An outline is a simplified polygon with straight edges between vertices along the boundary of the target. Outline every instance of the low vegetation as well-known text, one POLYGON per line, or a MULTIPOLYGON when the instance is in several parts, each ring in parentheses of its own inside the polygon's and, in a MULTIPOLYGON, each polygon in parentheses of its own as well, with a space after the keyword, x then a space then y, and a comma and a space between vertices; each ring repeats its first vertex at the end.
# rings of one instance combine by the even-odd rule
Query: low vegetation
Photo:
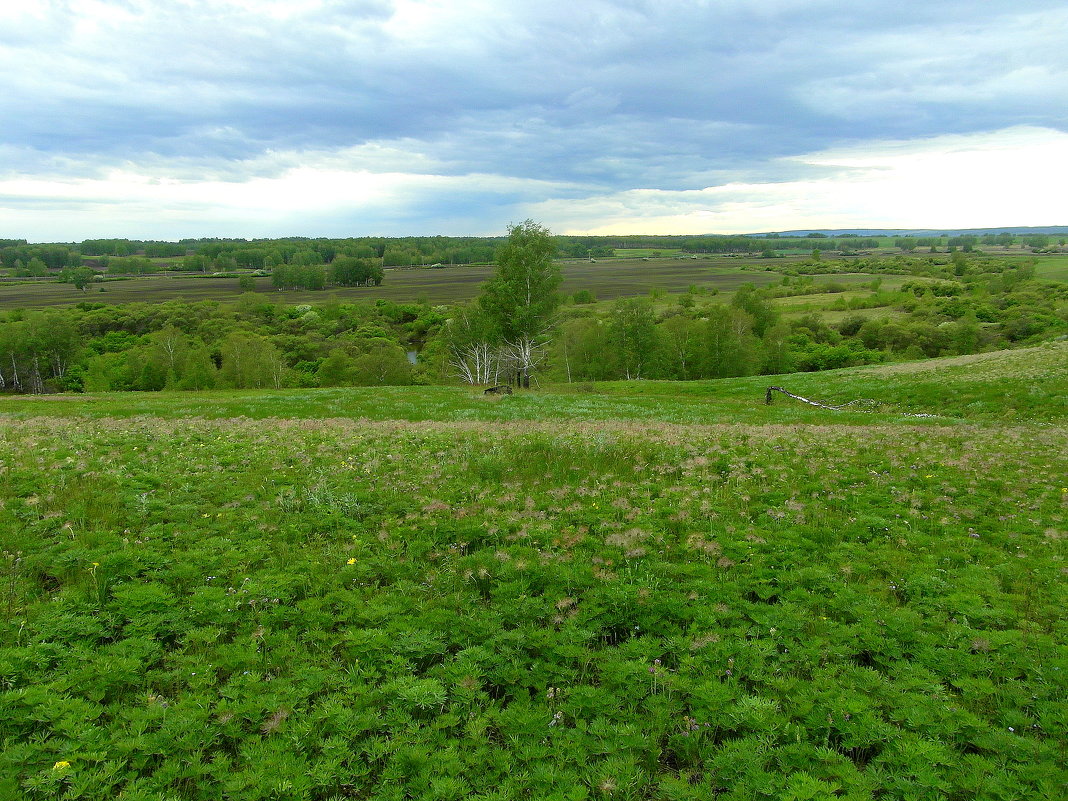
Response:
POLYGON ((765 378, 572 385, 491 400, 463 387, 3 397, 0 401, 0 543, 4 569, 0 645, 0 796, 15 798, 341 799, 345 798, 954 799, 1063 798, 1068 784, 1068 632, 1064 629, 1068 344, 915 363, 776 377, 776 383, 821 400, 873 399, 872 411, 829 412, 782 398, 764 406, 765 378))

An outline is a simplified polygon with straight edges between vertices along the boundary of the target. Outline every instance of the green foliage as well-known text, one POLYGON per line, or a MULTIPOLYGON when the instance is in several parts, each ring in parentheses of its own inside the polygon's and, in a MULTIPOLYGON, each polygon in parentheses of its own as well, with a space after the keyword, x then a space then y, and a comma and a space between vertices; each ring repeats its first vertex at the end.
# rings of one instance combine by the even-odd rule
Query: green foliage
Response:
POLYGON ((201 390, 220 386, 239 387, 315 385, 314 374, 332 350, 340 350, 355 358, 367 356, 357 382, 368 384, 408 384, 414 379, 406 355, 434 335, 444 319, 442 313, 422 304, 399 304, 383 301, 373 305, 275 306, 263 295, 248 292, 232 307, 202 304, 173 303, 116 307, 87 303, 71 309, 0 316, 0 390, 33 393, 61 390, 87 391, 180 389, 201 390))
POLYGON ((217 384, 218 380, 216 367, 206 346, 193 343, 186 352, 184 363, 180 371, 179 388, 186 390, 200 391, 214 388, 217 384))
POLYGON ((596 298, 590 290, 586 289, 582 289, 574 293, 572 297, 574 304, 588 304, 596 302, 596 298))
POLYGON ((779 317, 779 313, 769 300, 769 295, 751 284, 746 284, 739 288, 733 297, 731 305, 743 310, 750 316, 753 333, 758 337, 763 337, 767 330, 775 324, 779 317))
POLYGON ((648 375, 648 366, 657 359, 656 347, 657 343, 653 309, 650 301, 642 298, 618 299, 613 305, 607 328, 607 344, 613 359, 615 372, 627 379, 637 379, 648 375))
POLYGON ((335 348, 330 353, 326 359, 322 361, 317 370, 318 385, 326 387, 335 386, 344 386, 350 384, 352 380, 352 363, 350 357, 343 349, 335 348))
POLYGON ((46 264, 39 258, 35 256, 26 263, 19 261, 15 262, 15 268, 14 272, 16 277, 38 277, 48 275, 48 269, 46 264))
POLYGON ((288 265, 278 265, 273 268, 271 277, 273 286, 277 289, 293 289, 300 288, 312 290, 323 290, 326 285, 326 268, 320 264, 306 264, 297 263, 288 265))
POLYGON ((704 364, 703 374, 715 378, 740 376, 756 372, 759 364, 758 341, 753 333, 749 315, 740 309, 718 305, 707 308, 708 316, 703 328, 704 346, 703 358, 704 364))
MULTIPOLYGON (((1050 347, 776 379, 804 394, 835 401, 866 396, 963 415, 962 422, 762 404, 764 379, 602 384, 598 394, 523 393, 491 403, 462 388, 229 391, 190 396, 101 395, 83 401, 9 398, 0 425, 0 788, 11 798, 772 798, 1056 798, 1067 780, 1062 751, 1068 731, 1063 582, 1066 348, 1050 347)), ((147 361, 200 351, 176 314, 143 343, 147 361)), ((121 341, 100 338, 93 359, 124 358, 121 341)), ((324 309, 318 325, 356 319, 324 309)), ((564 321, 563 330, 598 323, 587 317, 564 321)), ((678 331, 703 323, 675 314, 678 331)), ((303 311, 284 324, 305 326, 303 311)))
POLYGON ((387 341, 379 341, 370 345, 366 351, 354 360, 352 376, 354 384, 362 386, 395 386, 412 384, 412 371, 411 366, 403 349, 387 341))
POLYGON ((69 267, 64 269, 61 274, 59 280, 68 282, 74 285, 78 289, 84 291, 87 285, 97 277, 97 272, 88 267, 80 266, 82 267, 69 267))
POLYGON ((112 257, 108 259, 106 271, 108 275, 149 275, 159 271, 159 265, 148 258, 136 256, 122 257, 112 257))
POLYGON ((559 266, 552 261, 555 250, 550 231, 528 219, 523 223, 510 226, 507 242, 495 253, 496 268, 493 278, 484 285, 479 301, 489 317, 499 338, 506 341, 535 338, 543 334, 559 302, 557 291, 562 279, 559 266))
POLYGON ((1 240, 0 245, 0 265, 13 270, 15 275, 21 277, 39 277, 48 275, 50 271, 59 271, 66 267, 76 267, 82 265, 81 254, 76 250, 64 245, 29 245, 23 240, 1 240))
POLYGON ((248 388, 281 387, 285 382, 286 367, 281 355, 273 345, 263 337, 234 331, 220 343, 221 358, 220 377, 227 385, 237 388, 248 388))
POLYGON ((331 275, 334 284, 342 286, 380 285, 384 274, 381 267, 366 259, 343 256, 334 260, 331 265, 331 275))

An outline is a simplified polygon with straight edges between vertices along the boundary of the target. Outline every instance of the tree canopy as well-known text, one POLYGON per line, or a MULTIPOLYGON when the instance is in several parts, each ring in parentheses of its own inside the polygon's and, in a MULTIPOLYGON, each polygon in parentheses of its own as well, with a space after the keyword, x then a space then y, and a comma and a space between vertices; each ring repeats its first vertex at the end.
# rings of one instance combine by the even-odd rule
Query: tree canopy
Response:
POLYGON ((549 320, 559 303, 558 288, 562 279, 559 266, 554 263, 555 245, 548 229, 530 220, 509 226, 507 242, 495 253, 496 270, 492 279, 483 286, 479 303, 492 320, 500 337, 506 341, 537 338, 544 334, 549 320))

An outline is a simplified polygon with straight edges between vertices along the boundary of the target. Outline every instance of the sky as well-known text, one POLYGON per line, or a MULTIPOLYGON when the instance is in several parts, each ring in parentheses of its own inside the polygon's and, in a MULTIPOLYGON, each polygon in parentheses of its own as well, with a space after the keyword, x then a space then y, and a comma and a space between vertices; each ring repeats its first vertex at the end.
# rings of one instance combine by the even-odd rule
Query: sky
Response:
POLYGON ((833 0, 48 0, 0 3, 0 237, 52 242, 102 237, 173 240, 185 237, 499 235, 512 223, 532 218, 561 234, 719 234, 825 228, 953 228, 1068 224, 1068 6, 1061 0, 833 0))

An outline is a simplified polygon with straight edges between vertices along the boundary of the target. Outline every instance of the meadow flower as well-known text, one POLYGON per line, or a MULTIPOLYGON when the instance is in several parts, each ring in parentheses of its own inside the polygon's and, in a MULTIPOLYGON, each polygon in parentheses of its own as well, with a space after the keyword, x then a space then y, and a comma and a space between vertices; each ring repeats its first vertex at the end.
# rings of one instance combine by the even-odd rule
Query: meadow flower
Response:
POLYGON ((70 762, 65 760, 61 760, 54 763, 52 770, 55 771, 61 771, 66 769, 70 767, 70 762))
POLYGON ((346 561, 348 565, 353 565, 358 561, 354 558, 350 558, 346 561))

